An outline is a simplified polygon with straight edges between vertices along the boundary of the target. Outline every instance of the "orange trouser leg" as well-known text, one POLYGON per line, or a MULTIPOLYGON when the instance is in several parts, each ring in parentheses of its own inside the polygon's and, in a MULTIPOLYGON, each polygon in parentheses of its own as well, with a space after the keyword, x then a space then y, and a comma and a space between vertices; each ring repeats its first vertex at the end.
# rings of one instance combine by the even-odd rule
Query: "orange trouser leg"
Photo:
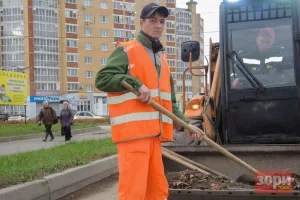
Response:
POLYGON ((150 159, 147 184, 146 196, 145 200, 166 200, 168 196, 168 184, 167 180, 165 176, 163 163, 162 158, 162 154, 161 145, 160 141, 158 137, 154 137, 152 142, 153 142, 152 150, 150 159))
POLYGON ((168 184, 164 175, 164 170, 162 160, 161 149, 159 140, 159 137, 143 139, 127 142, 117 144, 118 148, 119 180, 119 189, 118 200, 165 200, 168 195, 168 184))

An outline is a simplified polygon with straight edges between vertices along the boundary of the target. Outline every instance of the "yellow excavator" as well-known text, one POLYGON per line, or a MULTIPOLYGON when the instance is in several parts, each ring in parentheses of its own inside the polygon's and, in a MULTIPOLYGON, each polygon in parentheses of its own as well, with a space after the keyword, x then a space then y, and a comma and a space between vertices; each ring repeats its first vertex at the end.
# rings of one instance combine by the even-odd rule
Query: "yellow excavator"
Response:
MULTIPOLYGON (((193 76, 195 69, 203 69, 205 80, 205 94, 195 96, 188 101, 187 105, 183 107, 185 116, 202 128, 211 139, 220 144, 287 144, 300 142, 300 75, 299 48, 300 34, 299 30, 300 18, 299 13, 300 1, 294 0, 242 0, 236 1, 224 0, 220 7, 220 43, 213 43, 210 39, 209 65, 193 67, 192 62, 198 60, 200 51, 198 41, 187 41, 182 43, 181 60, 191 63, 188 70, 193 76)), ((192 141, 188 141, 189 144, 200 144, 192 141)), ((182 94, 185 98, 185 89, 182 94)))

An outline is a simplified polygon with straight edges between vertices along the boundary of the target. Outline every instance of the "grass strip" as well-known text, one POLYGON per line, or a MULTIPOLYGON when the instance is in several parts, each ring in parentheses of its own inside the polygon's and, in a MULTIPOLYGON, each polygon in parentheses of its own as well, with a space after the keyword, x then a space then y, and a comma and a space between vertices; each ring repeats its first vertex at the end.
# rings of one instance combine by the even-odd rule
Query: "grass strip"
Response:
MULTIPOLYGON (((19 136, 34 134, 45 133, 45 125, 39 126, 36 124, 26 124, 28 125, 22 124, 0 124, 0 137, 4 137, 19 136)), ((75 125, 70 128, 73 130, 77 129, 92 128, 101 125, 105 125, 108 123, 76 123, 75 125)), ((52 131, 55 132, 60 131, 61 127, 60 123, 52 126, 52 131)))
POLYGON ((17 184, 34 180, 39 179, 47 175, 55 173, 60 172, 66 169, 87 164, 92 161, 112 155, 117 152, 116 144, 112 143, 111 138, 107 138, 100 140, 94 140, 75 142, 69 142, 64 145, 58 146, 52 148, 35 151, 21 153, 12 155, 4 156, 0 156, 0 188, 2 188, 17 184))

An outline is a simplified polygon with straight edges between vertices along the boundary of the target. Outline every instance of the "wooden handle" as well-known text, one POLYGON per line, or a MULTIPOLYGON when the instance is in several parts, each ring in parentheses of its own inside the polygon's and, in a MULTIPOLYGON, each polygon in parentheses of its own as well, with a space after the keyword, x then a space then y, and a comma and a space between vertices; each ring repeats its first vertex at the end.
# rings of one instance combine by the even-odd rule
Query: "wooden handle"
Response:
POLYGON ((181 156, 181 155, 174 152, 166 148, 162 147, 162 151, 165 152, 166 152, 184 161, 185 162, 189 163, 207 172, 211 174, 215 174, 214 175, 222 177, 228 180, 232 180, 233 179, 221 173, 214 170, 199 163, 189 159, 187 157, 181 156))
MULTIPOLYGON (((204 141, 217 150, 232 160, 236 162, 244 167, 251 172, 255 174, 256 173, 258 173, 258 170, 257 170, 251 166, 228 151, 213 141, 205 135, 203 137, 203 141, 204 141)), ((170 118, 177 123, 178 123, 186 129, 193 133, 197 134, 197 132, 188 124, 163 107, 159 104, 152 100, 151 101, 149 104, 158 110, 166 115, 170 118)), ((125 81, 122 81, 121 83, 123 87, 125 87, 128 91, 132 92, 138 96, 141 94, 136 90, 129 84, 125 81)))
POLYGON ((188 168, 188 169, 195 170, 196 170, 202 173, 207 175, 210 174, 210 173, 190 163, 185 161, 184 160, 179 158, 164 150, 162 150, 162 155, 167 158, 176 162, 188 168))

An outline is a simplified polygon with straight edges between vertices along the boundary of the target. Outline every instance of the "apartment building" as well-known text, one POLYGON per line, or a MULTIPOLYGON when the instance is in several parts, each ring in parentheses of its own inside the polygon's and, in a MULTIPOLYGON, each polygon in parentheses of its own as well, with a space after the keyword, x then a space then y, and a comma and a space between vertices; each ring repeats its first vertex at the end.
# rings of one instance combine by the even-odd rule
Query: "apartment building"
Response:
MULTIPOLYGON (((14 70, 23 69, 29 78, 30 92, 27 102, 27 113, 32 117, 36 116, 44 100, 48 100, 51 106, 58 111, 62 106, 63 101, 68 100, 72 109, 79 111, 91 111, 99 115, 107 115, 106 94, 93 87, 96 74, 106 63, 108 58, 115 48, 118 41, 128 41, 134 39, 140 30, 139 17, 142 7, 151 1, 145 0, 0 0, 0 13, 1 19, 0 24, 2 32, 0 43, 0 58, 1 66, 7 70, 14 70)), ((183 40, 177 36, 177 31, 182 31, 177 24, 176 20, 181 18, 176 8, 176 0, 155 0, 158 4, 166 6, 170 14, 166 22, 166 28, 163 34, 162 42, 166 50, 164 54, 171 68, 172 74, 176 81, 180 84, 180 70, 185 67, 185 64, 177 71, 178 53, 178 43, 183 40)), ((200 30, 204 31, 199 24, 201 20, 200 15, 196 13, 196 2, 192 1, 187 2, 188 8, 184 12, 191 13, 192 30, 188 32, 193 38, 201 40, 200 30)), ((25 111, 23 106, 4 106, 1 111, 17 114, 25 111)), ((187 87, 189 91, 193 88, 193 83, 187 87)), ((175 88, 180 93, 180 85, 175 88)))

